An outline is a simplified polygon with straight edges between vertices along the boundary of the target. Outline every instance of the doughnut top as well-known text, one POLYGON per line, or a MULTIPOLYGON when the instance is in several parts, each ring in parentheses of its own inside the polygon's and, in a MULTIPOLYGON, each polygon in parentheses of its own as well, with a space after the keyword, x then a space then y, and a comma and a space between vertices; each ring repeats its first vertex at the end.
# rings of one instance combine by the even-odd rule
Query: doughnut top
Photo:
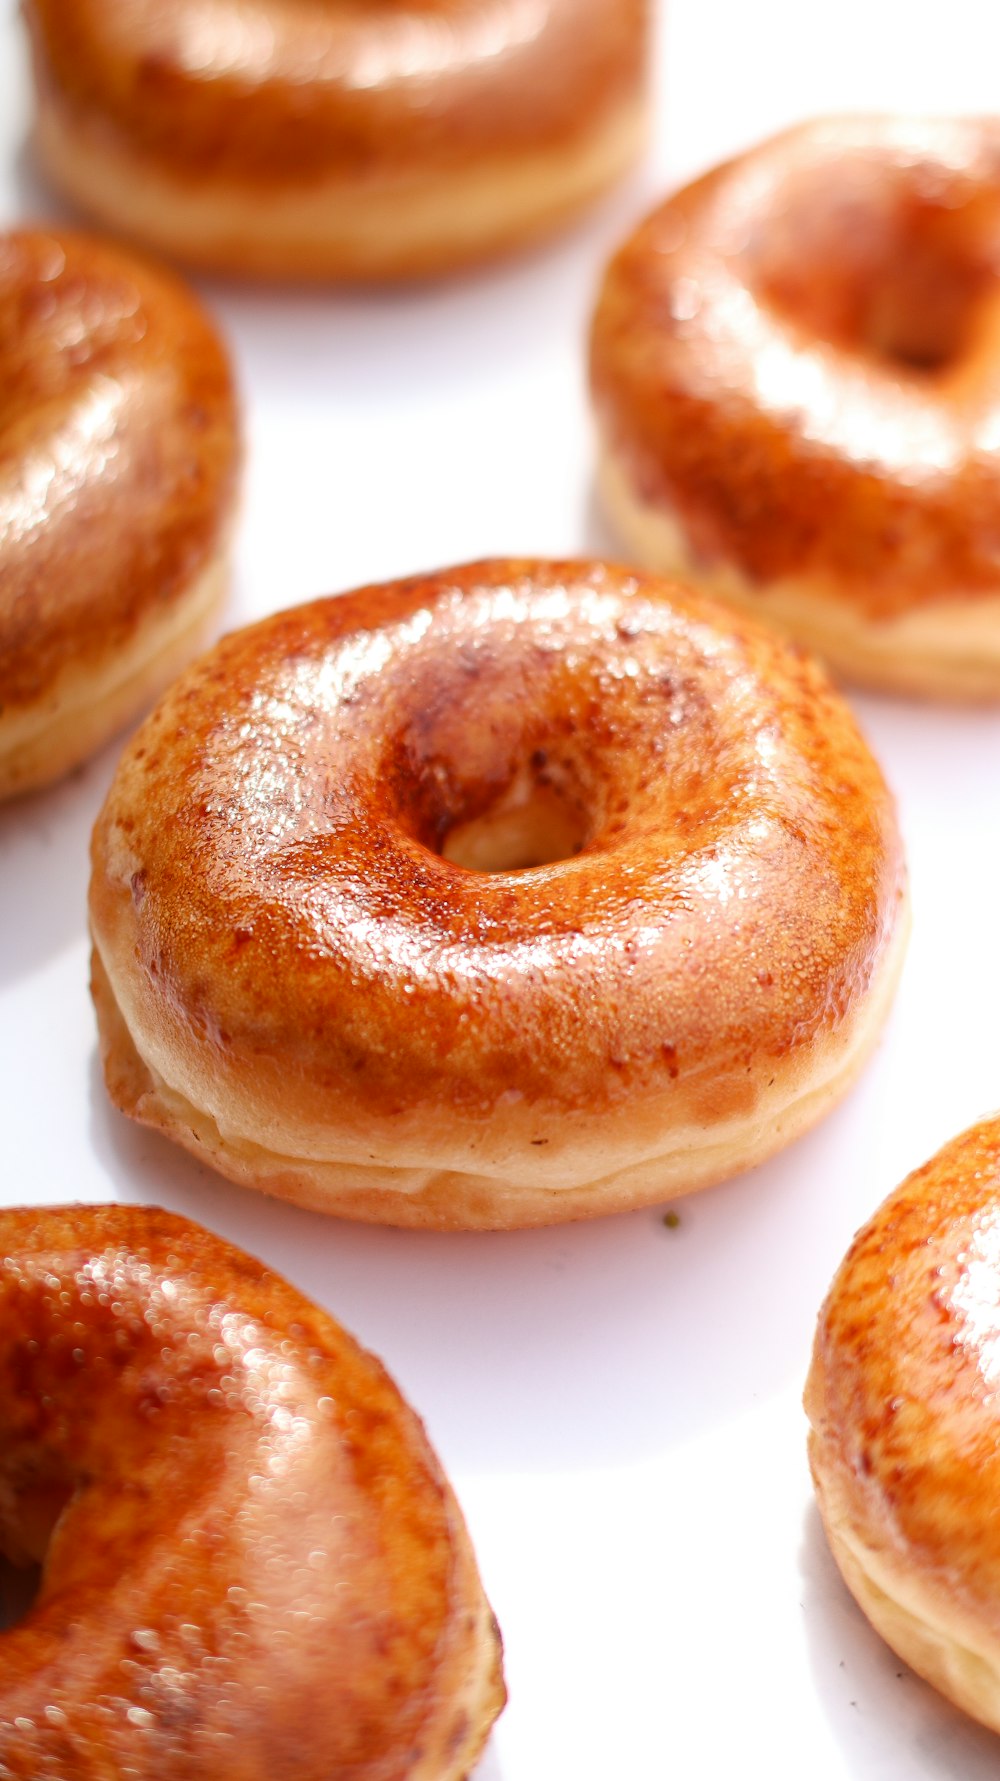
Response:
POLYGON ((209 170, 255 184, 325 176, 338 167, 360 178, 494 156, 574 138, 641 84, 648 0, 448 0, 191 0, 33 0, 27 0, 39 72, 82 117, 93 116, 145 154, 195 178, 209 170))
POLYGON ((170 275, 116 247, 81 235, 45 230, 0 235, 0 707, 33 704, 67 667, 77 669, 128 641, 142 620, 166 607, 219 551, 229 526, 238 457, 234 390, 224 346, 192 293, 170 275))
POLYGON ((272 1146, 319 1141, 333 1115, 360 1155, 371 1156, 387 1130, 395 1143, 500 1168, 491 1144, 519 1146, 559 1179, 633 1134, 666 1096, 682 1126, 746 1113, 775 1071, 838 1033, 878 964, 897 915, 904 871, 890 797, 848 710, 811 660, 765 631, 681 587, 602 564, 495 561, 362 591, 279 614, 228 638, 178 683, 128 748, 93 839, 92 929, 140 1051, 176 1089, 272 1146), (528 857, 495 857, 476 871, 476 841, 527 812, 538 834, 528 857))
POLYGON ((865 1528, 868 1546, 876 1529, 886 1564, 900 1566, 916 1553, 921 1577, 951 1602, 952 1612, 974 1612, 978 1624, 1000 1638, 1000 1543, 997 1518, 1000 1490, 1000 1122, 996 1116, 965 1132, 909 1177, 858 1235, 835 1280, 820 1318, 806 1399, 818 1465, 846 1505, 851 1521, 865 1528))
POLYGON ((708 174, 663 204, 622 248, 608 270, 595 319, 592 346, 593 387, 608 438, 643 500, 677 514, 701 564, 732 565, 760 585, 794 577, 880 618, 939 601, 997 594, 1000 578, 1000 127, 996 120, 930 121, 843 117, 800 126, 708 174))
POLYGON ((332 1320, 260 1264, 185 1220, 148 1208, 115 1207, 0 1212, 0 1546, 14 1558, 45 1557, 40 1595, 20 1625, 2 1634, 0 1762, 7 1777, 71 1775, 78 1781, 140 1773, 170 1781, 226 1776, 233 1781, 328 1781, 453 1774, 446 1749, 463 1746, 470 1727, 436 1723, 468 1639, 458 1601, 457 1510, 418 1423, 384 1373, 332 1320))

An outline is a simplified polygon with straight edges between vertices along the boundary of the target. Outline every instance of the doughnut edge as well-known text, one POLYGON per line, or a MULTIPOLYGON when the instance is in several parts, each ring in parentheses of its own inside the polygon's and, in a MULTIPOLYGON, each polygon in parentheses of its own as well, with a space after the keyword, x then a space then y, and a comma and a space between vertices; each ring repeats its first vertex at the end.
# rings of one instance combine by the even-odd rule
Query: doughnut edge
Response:
POLYGON ((51 183, 103 227, 201 271, 272 281, 359 283, 434 278, 516 252, 563 230, 611 190, 640 158, 649 134, 648 104, 644 93, 616 109, 597 135, 547 154, 535 152, 506 167, 501 158, 436 180, 416 178, 382 190, 360 190, 343 178, 313 184, 303 192, 279 186, 272 197, 223 180, 195 190, 84 120, 78 121, 47 85, 40 82, 33 139, 36 154, 51 183))
POLYGON ((808 1426, 807 1453, 818 1512, 833 1560, 854 1602, 889 1648, 950 1703, 993 1732, 1000 1733, 1000 1617, 997 1612, 995 1510, 997 1478, 990 1367, 996 1339, 997 1158, 1000 1153, 1000 1112, 993 1112, 950 1139, 892 1190, 860 1228, 837 1269, 818 1315, 803 1403, 808 1426), (898 1439, 888 1433, 910 1405, 910 1419, 898 1439), (982 1224, 987 1248, 977 1256, 974 1239, 982 1224), (986 1314, 981 1329, 976 1320, 977 1306, 986 1314), (966 1352, 964 1327, 972 1333, 966 1352))
POLYGON ((885 1562, 860 1535, 837 1486, 835 1470, 823 1467, 821 1438, 813 1426, 809 1438, 809 1462, 818 1508, 829 1548, 846 1587, 875 1631, 912 1670, 953 1704, 993 1732, 1000 1732, 1000 1664, 995 1653, 988 1652, 961 1615, 946 1612, 932 1590, 922 1589, 904 1575, 900 1566, 885 1562))
POLYGON ((655 572, 680 576, 726 604, 771 625, 813 651, 833 672, 868 689, 937 701, 986 704, 1000 702, 1000 597, 948 601, 916 609, 899 620, 870 623, 806 582, 789 579, 766 588, 751 582, 732 564, 705 565, 694 555, 675 516, 664 506, 641 500, 634 490, 624 459, 604 438, 599 456, 597 487, 601 505, 615 532, 642 566, 655 572))
POLYGON ((833 1065, 822 1075, 816 1057, 804 1088, 790 1097, 783 1083, 768 1105, 734 1126, 724 1139, 640 1161, 604 1179, 567 1190, 473 1173, 367 1167, 350 1161, 281 1158, 238 1135, 223 1135, 215 1121, 163 1081, 142 1057, 129 1030, 98 943, 93 944, 91 980, 105 1080, 111 1100, 122 1113, 166 1135, 228 1179, 311 1209, 370 1223, 429 1229, 511 1229, 550 1225, 647 1207, 713 1186, 761 1164, 811 1129, 851 1089, 877 1044, 892 1003, 905 956, 910 920, 908 892, 902 889, 893 932, 885 946, 859 1018, 841 1028, 820 1056, 833 1065))
POLYGON ((212 623, 226 598, 231 574, 231 553, 228 541, 172 601, 167 612, 153 614, 140 625, 125 650, 106 662, 102 672, 72 670, 62 675, 38 705, 25 709, 14 708, 0 716, 0 800, 30 793, 65 777, 142 714, 208 640, 212 623))

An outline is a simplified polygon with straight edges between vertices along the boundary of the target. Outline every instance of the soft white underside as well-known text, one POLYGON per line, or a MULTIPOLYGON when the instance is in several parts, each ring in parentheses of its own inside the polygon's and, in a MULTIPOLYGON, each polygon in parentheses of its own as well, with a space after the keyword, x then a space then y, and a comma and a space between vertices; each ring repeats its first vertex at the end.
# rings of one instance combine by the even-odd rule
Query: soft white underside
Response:
POLYGON ((222 551, 214 556, 183 594, 174 597, 168 608, 140 625, 122 651, 109 654, 101 666, 71 667, 51 688, 45 697, 30 707, 12 706, 0 716, 0 798, 30 791, 71 771, 130 721, 170 682, 196 651, 225 592, 228 575, 228 554, 222 551))
POLYGON ((219 178, 172 179, 159 164, 122 151, 96 130, 82 127, 48 95, 40 97, 36 129, 38 148, 51 177, 73 200, 107 226, 197 266, 263 276, 315 279, 402 277, 470 262, 554 228, 616 181, 639 156, 646 136, 645 107, 635 100, 568 145, 469 166, 457 165, 444 173, 361 183, 339 176, 259 187, 219 178))
MULTIPOLYGON (((913 1559, 914 1575, 904 1577, 898 1557, 891 1563, 859 1539, 846 1514, 835 1505, 836 1490, 827 1491, 822 1480, 817 1479, 817 1492, 830 1547, 847 1585, 876 1630, 906 1663, 958 1706, 994 1731, 1000 1731, 1000 1654, 988 1626, 976 1628, 968 1615, 948 1608, 933 1585, 922 1583, 916 1571, 921 1561, 917 1553, 913 1559)), ((819 1457, 819 1444, 814 1440, 812 1450, 814 1468, 819 1457)))
POLYGON ((234 1180, 312 1208, 379 1222, 407 1225, 431 1222, 421 1202, 449 1206, 452 1223, 470 1228, 504 1228, 585 1218, 684 1195, 730 1177, 764 1160, 808 1130, 843 1096, 860 1071, 877 1041, 898 981, 909 930, 908 907, 900 910, 896 929, 861 1008, 824 1046, 775 1083, 749 1116, 714 1126, 659 1129, 614 1166, 605 1146, 592 1142, 582 1163, 579 1152, 543 1164, 532 1150, 494 1162, 477 1155, 475 1168, 455 1167, 455 1151, 447 1158, 370 1157, 379 1140, 373 1133, 365 1155, 340 1132, 288 1130, 289 1148, 284 1153, 261 1141, 264 1133, 235 1123, 228 1108, 200 1108, 175 1084, 142 1051, 121 1012, 130 997, 97 947, 102 984, 95 973, 95 993, 105 1052, 130 1079, 135 1116, 163 1130, 234 1180))
POLYGON ((869 620, 859 610, 820 591, 807 580, 786 579, 766 586, 750 582, 731 564, 704 565, 695 558, 675 515, 636 496, 621 458, 605 448, 599 469, 600 492, 612 521, 639 563, 656 571, 679 575, 715 596, 772 623, 813 650, 847 678, 882 689, 937 698, 979 700, 1000 699, 1000 597, 948 598, 935 607, 923 606, 893 620, 869 620))

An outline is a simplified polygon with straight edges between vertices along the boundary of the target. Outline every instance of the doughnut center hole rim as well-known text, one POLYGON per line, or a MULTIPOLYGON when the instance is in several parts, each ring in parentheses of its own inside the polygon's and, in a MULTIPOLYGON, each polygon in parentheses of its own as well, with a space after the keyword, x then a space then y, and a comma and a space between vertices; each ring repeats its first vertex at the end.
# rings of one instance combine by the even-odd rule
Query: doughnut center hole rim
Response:
POLYGON ((528 766, 516 774, 510 784, 482 809, 451 824, 440 841, 439 854, 448 863, 482 875, 501 875, 553 865, 577 857, 590 840, 591 825, 580 801, 565 786, 546 773, 547 757, 543 750, 536 750, 528 766))
POLYGON ((900 255, 898 263, 884 267, 868 292, 862 311, 858 347, 890 370, 919 379, 931 379, 947 374, 965 357, 975 336, 986 280, 985 269, 935 250, 931 243, 900 255))
POLYGON ((43 1564, 37 1561, 17 1565, 0 1553, 0 1652, 4 1634, 15 1631, 29 1615, 40 1593, 43 1577, 43 1564))
POLYGON ((0 1526, 0 1649, 3 1634, 15 1630, 29 1615, 41 1591, 49 1549, 58 1524, 79 1490, 79 1480, 58 1471, 33 1476, 10 1489, 9 1501, 0 1526))
POLYGON ((972 181, 971 189, 952 195, 919 189, 918 174, 932 182, 935 168, 873 171, 867 191, 858 177, 843 197, 836 190, 837 170, 829 166, 809 168, 800 189, 790 192, 775 243, 762 238, 751 251, 754 285, 776 312, 826 343, 907 381, 922 384, 947 378, 976 347, 991 294, 1000 306, 1000 195, 972 181), (804 238, 806 246, 793 255, 791 244, 804 238))

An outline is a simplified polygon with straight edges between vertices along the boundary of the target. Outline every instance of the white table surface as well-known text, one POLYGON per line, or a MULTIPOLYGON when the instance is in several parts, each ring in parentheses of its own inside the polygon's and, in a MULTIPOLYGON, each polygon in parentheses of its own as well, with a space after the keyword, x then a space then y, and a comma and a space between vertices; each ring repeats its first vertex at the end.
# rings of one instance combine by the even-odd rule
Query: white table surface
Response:
MULTIPOLYGON (((817 1305, 853 1231, 904 1173, 1000 1099, 1000 948, 996 943, 1000 846, 1000 716, 862 699, 861 719, 897 793, 912 866, 915 928, 900 995, 877 1056, 851 1098, 811 1136, 755 1174, 683 1204, 677 1231, 654 1211, 540 1233, 438 1237, 350 1227, 242 1193, 110 1110, 100 1079, 88 990, 84 907, 87 834, 115 764, 111 748, 63 787, 0 813, 0 1193, 6 1203, 116 1199, 167 1204, 258 1253, 326 1305, 383 1358, 425 1419, 463 1503, 506 1642, 510 1698, 476 1781, 695 1781, 747 1772, 814 1781, 976 1781, 1000 1773, 1000 1744, 937 1700, 872 1634, 837 1579, 812 1506, 799 1402, 817 1305)), ((478 555, 611 549, 592 501, 592 450, 580 346, 600 267, 611 245, 665 187, 797 116, 844 108, 989 110, 1000 96, 1000 10, 969 0, 933 10, 891 0, 847 0, 821 9, 792 0, 673 0, 660 35, 656 138, 646 169, 581 229, 525 260, 453 283, 386 296, 250 295, 222 285, 203 285, 234 346, 247 408, 248 476, 229 626, 318 593, 478 555)), ((29 88, 14 0, 0 0, 0 220, 60 214, 24 148, 29 88)))

